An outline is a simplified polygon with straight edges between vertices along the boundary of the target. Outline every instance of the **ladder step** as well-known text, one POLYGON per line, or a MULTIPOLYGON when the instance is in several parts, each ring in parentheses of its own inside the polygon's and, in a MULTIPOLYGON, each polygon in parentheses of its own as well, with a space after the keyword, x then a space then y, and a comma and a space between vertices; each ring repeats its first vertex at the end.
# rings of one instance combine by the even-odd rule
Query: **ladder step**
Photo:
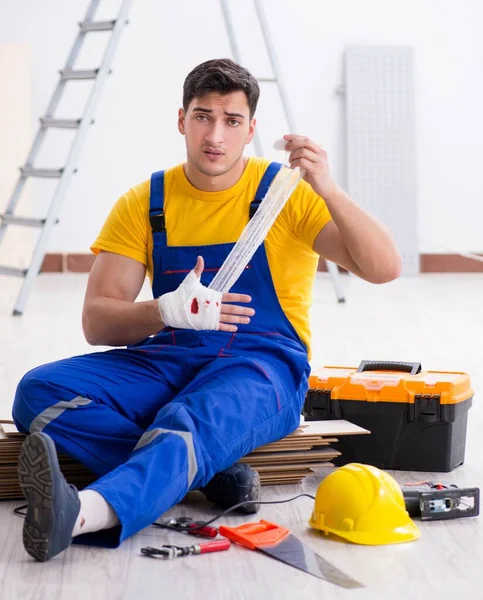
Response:
POLYGON ((16 225, 34 227, 42 227, 45 223, 45 219, 25 217, 18 216, 5 214, 0 216, 4 224, 9 225, 16 225))
POLYGON ((109 31, 113 29, 117 20, 108 20, 106 21, 86 21, 79 23, 80 29, 82 32, 103 31, 109 31))
POLYGON ((67 119, 45 118, 41 118, 40 120, 43 127, 47 128, 48 127, 54 128, 71 129, 77 129, 81 123, 81 119, 67 119))
POLYGON ((98 73, 99 69, 81 70, 67 69, 60 72, 61 74, 62 80, 86 80, 95 79, 98 73))
POLYGON ((27 270, 12 267, 4 266, 0 266, 0 274, 12 276, 15 276, 24 278, 27 274, 27 270))
POLYGON ((24 166, 26 167, 21 167, 21 171, 23 176, 27 176, 43 178, 60 178, 63 172, 63 169, 48 169, 36 168, 28 166, 24 166))

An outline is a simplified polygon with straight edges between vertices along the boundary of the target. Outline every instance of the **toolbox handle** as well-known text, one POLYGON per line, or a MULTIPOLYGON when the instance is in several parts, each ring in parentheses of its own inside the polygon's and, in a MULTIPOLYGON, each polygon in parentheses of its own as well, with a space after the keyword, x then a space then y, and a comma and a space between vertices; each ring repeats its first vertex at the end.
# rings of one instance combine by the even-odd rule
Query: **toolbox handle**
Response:
POLYGON ((388 361, 376 361, 362 360, 358 368, 357 373, 361 373, 367 371, 399 371, 409 373, 415 375, 421 372, 422 368, 421 363, 400 362, 388 361))

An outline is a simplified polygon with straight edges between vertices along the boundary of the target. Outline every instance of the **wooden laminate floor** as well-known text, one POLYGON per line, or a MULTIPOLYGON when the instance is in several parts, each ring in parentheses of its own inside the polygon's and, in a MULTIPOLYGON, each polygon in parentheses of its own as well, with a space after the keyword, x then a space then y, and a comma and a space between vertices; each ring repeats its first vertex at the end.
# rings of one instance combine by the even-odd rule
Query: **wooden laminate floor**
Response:
MULTIPOLYGON (((54 560, 44 564, 32 562, 21 545, 22 520, 11 512, 18 502, 0 502, 0 600, 155 599, 265 600, 301 598, 310 600, 412 598, 416 600, 483 599, 483 542, 481 518, 419 524, 423 534, 418 542, 390 546, 364 547, 327 539, 308 528, 307 521, 313 508, 311 499, 302 498, 291 503, 263 507, 258 517, 281 523, 335 565, 367 585, 363 590, 345 590, 307 575, 259 553, 235 546, 228 552, 163 562, 141 556, 140 547, 168 543, 183 544, 196 539, 149 528, 126 541, 119 549, 111 550, 73 546, 54 560)), ((465 487, 483 485, 483 410, 480 397, 483 386, 483 277, 479 275, 430 275, 403 279, 384 286, 372 286, 352 277, 343 279, 347 297, 346 305, 336 305, 330 278, 320 273, 315 286, 312 318, 314 338, 313 366, 331 365, 356 365, 363 359, 420 361, 425 369, 469 372, 476 394, 469 415, 466 464, 447 474, 392 472, 400 483, 438 477, 465 487)), ((47 274, 39 277, 23 318, 10 317, 19 282, 5 277, 0 278, 0 417, 8 418, 17 381, 27 370, 39 364, 92 350, 82 338, 80 315, 86 276, 74 274, 47 274)), ((282 499, 306 490, 312 494, 327 471, 321 470, 298 486, 264 487, 264 499, 282 499)), ((195 493, 168 514, 206 518, 214 514, 212 506, 195 493)), ((240 524, 248 519, 231 517, 224 523, 240 524)))

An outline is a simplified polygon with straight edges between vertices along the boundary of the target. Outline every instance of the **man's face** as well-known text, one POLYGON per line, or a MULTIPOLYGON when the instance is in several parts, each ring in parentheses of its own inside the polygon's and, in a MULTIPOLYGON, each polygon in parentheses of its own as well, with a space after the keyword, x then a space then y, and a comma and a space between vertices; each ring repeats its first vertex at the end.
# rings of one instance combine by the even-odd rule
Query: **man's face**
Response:
POLYGON ((243 91, 237 91, 222 95, 214 91, 199 97, 195 97, 190 103, 186 112, 182 109, 179 110, 178 129, 185 136, 188 159, 198 171, 205 175, 212 177, 223 175, 232 169, 242 157, 245 145, 252 140, 255 128, 255 119, 250 119, 247 97, 243 91))

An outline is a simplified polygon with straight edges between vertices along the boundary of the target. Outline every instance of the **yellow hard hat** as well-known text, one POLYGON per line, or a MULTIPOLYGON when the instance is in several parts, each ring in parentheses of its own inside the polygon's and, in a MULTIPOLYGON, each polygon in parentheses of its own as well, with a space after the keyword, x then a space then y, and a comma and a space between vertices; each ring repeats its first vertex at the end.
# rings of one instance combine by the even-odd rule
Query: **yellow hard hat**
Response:
POLYGON ((373 466, 356 463, 350 463, 329 474, 319 485, 316 495, 313 513, 309 521, 310 526, 323 531, 327 534, 332 533, 353 543, 368 545, 394 544, 415 540, 421 536, 420 531, 410 518, 405 506, 404 498, 400 487, 396 480, 387 473, 373 466))

